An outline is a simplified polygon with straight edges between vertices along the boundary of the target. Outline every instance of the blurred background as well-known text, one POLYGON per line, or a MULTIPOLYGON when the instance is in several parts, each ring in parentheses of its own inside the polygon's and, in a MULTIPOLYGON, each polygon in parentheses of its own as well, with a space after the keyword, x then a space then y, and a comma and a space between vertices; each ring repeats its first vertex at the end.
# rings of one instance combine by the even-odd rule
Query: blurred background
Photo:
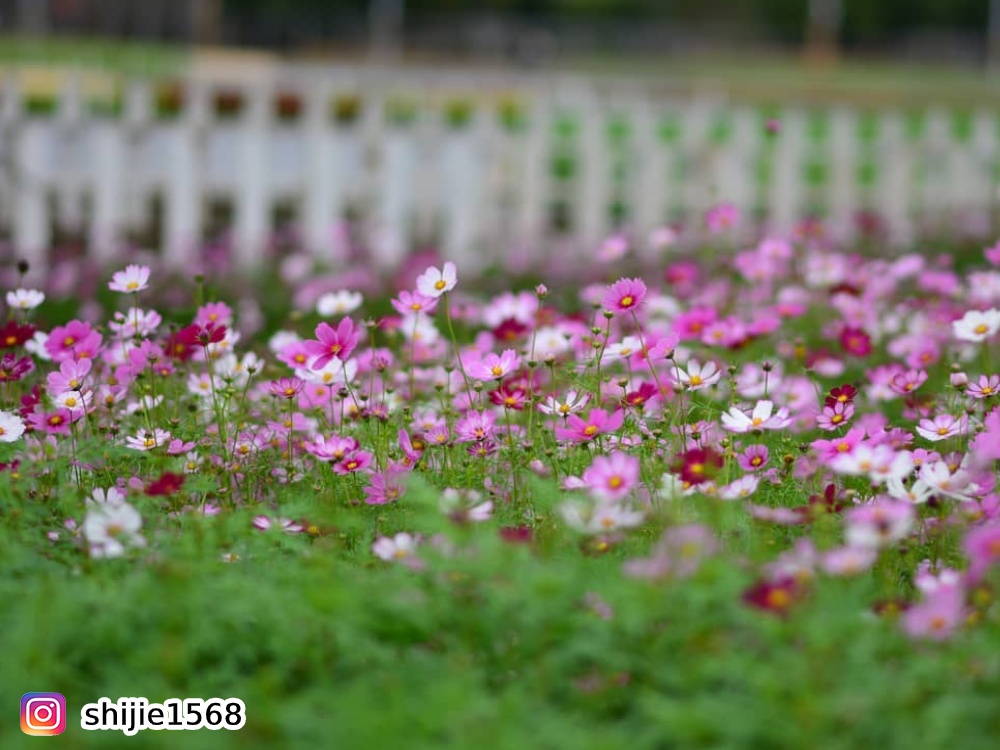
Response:
POLYGON ((502 61, 525 65, 540 65, 563 61, 587 62, 592 57, 681 58, 690 55, 786 55, 802 53, 823 58, 841 54, 872 59, 981 66, 996 56, 1000 3, 992 0, 655 0, 141 0, 0 0, 0 33, 11 35, 86 37, 186 44, 250 46, 294 54, 358 55, 375 48, 434 58, 502 61))
POLYGON ((1000 158, 1000 0, 218 0, 0 0, 0 258, 29 257, 41 268, 61 252, 107 262, 140 246, 180 269, 205 260, 252 267, 299 250, 324 263, 363 259, 378 266, 395 267, 415 249, 430 247, 472 269, 551 256, 585 258, 609 240, 649 248, 651 231, 701 241, 705 214, 720 203, 733 205, 732 240, 747 241, 770 232, 790 232, 802 221, 824 221, 841 241, 873 239, 900 248, 936 232, 984 236, 996 230, 1000 158))

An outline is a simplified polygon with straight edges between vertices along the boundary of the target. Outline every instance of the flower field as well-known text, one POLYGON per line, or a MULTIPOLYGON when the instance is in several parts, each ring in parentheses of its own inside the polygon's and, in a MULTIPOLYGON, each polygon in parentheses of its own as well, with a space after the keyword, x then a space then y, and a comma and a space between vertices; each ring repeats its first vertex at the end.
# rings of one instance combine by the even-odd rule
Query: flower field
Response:
POLYGON ((707 215, 708 247, 667 227, 646 238, 614 238, 595 253, 591 269, 560 269, 532 279, 466 278, 454 263, 418 258, 389 282, 352 267, 329 274, 294 254, 253 295, 223 277, 178 280, 141 261, 109 270, 62 269, 41 290, 10 283, 0 338, 0 657, 3 748, 28 744, 12 721, 15 697, 36 689, 64 693, 74 747, 178 747, 177 733, 145 731, 141 740, 79 729, 79 708, 104 696, 241 698, 247 709, 241 730, 185 733, 183 747, 994 748, 1000 740, 1000 497, 995 483, 1000 449, 1000 247, 886 256, 835 246, 814 224, 737 249, 725 240, 737 212, 723 204, 707 215), (648 240, 660 261, 636 264, 633 249, 648 240))

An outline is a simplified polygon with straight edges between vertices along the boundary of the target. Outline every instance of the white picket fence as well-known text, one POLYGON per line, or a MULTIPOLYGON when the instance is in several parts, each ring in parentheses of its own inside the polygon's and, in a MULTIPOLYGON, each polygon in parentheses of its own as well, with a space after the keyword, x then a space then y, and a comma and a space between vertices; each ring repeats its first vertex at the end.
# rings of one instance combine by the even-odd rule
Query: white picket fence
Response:
POLYGON ((385 269, 399 263, 416 241, 434 239, 444 256, 473 272, 519 251, 537 261, 557 250, 566 262, 584 262, 607 234, 624 229, 639 237, 670 220, 696 225, 712 203, 727 201, 774 231, 785 231, 805 215, 820 213, 847 239, 854 230, 853 215, 863 210, 884 218, 893 243, 908 243, 918 221, 963 211, 991 215, 996 198, 1000 134, 997 110, 985 107, 959 112, 932 106, 915 113, 898 108, 814 107, 780 102, 778 134, 768 133, 761 108, 714 97, 574 78, 519 79, 468 74, 342 71, 242 82, 235 93, 243 105, 228 117, 219 111, 219 86, 191 79, 184 84, 183 104, 171 118, 158 115, 153 81, 131 80, 123 87, 117 116, 93 112, 78 77, 68 76, 50 114, 38 115, 15 76, 4 81, 0 103, 0 224, 10 230, 14 251, 44 269, 54 226, 85 227, 89 254, 112 262, 127 232, 149 224, 154 195, 161 207, 160 251, 171 266, 186 268, 199 251, 209 206, 220 201, 231 207, 235 261, 250 270, 264 260, 275 205, 292 206, 307 250, 334 264, 344 247, 334 241, 334 227, 350 213, 366 231, 373 265, 385 269), (289 119, 276 115, 277 92, 300 103, 299 116, 289 119), (358 117, 332 117, 336 102, 357 104, 358 117), (514 100, 521 122, 516 126, 499 115, 514 100))

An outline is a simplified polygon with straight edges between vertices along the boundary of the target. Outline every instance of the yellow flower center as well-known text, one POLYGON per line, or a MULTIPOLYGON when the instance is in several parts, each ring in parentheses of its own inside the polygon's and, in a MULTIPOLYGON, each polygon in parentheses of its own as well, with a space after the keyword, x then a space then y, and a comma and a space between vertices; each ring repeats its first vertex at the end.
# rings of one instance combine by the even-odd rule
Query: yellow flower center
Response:
POLYGON ((597 433, 599 428, 595 425, 587 425, 583 431, 584 435, 588 436, 592 436, 597 433))
POLYGON ((620 300, 620 306, 626 308, 631 307, 634 303, 634 299, 631 295, 627 295, 620 300))
POLYGON ((439 291, 443 290, 447 284, 443 279, 439 279, 434 285, 434 288, 439 291))

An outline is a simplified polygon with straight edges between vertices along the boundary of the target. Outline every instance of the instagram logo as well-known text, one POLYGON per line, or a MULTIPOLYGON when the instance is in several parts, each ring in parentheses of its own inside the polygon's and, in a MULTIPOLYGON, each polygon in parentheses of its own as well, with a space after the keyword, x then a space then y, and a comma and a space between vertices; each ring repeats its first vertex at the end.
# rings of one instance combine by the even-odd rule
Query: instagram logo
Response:
POLYGON ((20 707, 21 728, 24 733, 31 736, 55 736, 63 733, 66 727, 66 702, 64 696, 58 693, 28 693, 22 696, 20 707))

